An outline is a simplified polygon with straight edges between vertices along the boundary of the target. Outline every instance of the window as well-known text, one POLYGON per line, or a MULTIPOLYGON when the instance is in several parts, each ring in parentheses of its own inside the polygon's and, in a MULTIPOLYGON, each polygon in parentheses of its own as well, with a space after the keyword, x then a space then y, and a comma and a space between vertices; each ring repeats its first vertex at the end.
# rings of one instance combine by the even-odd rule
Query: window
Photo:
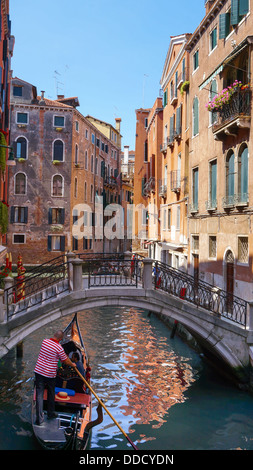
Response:
POLYGON ((53 160, 58 161, 63 161, 64 157, 64 145, 62 141, 60 140, 55 140, 53 144, 53 160))
POLYGON ((24 244, 25 242, 25 234, 13 234, 13 244, 24 244))
POLYGON ((247 14, 249 10, 249 1, 247 0, 231 0, 231 11, 230 24, 234 26, 238 24, 241 20, 243 17, 243 16, 247 14))
POLYGON ((14 84, 13 89, 13 96, 20 97, 22 97, 22 93, 23 89, 22 86, 15 86, 14 84))
POLYGON ((216 258, 217 246, 216 236, 209 236, 209 258, 216 258))
POLYGON ((181 213, 180 209, 181 209, 179 205, 177 207, 177 212, 176 216, 177 214, 176 223, 176 230, 180 230, 180 211, 181 213))
POLYGON ((19 137, 16 142, 16 158, 28 159, 27 158, 27 142, 26 138, 22 137, 19 137))
POLYGON ((210 162, 209 167, 209 208, 216 208, 217 206, 217 160, 215 160, 210 162))
POLYGON ((75 163, 77 166, 78 162, 78 157, 79 151, 78 146, 76 143, 75 150, 75 163))
POLYGON ((234 204, 234 197, 235 179, 234 177, 235 173, 234 154, 231 150, 228 154, 226 161, 226 204, 231 205, 229 204, 234 204))
POLYGON ((92 134, 92 144, 96 143, 95 142, 95 136, 96 135, 92 134))
POLYGON ((48 213, 48 224, 64 224, 65 214, 65 209, 63 208, 49 208, 48 213))
POLYGON ((230 31, 230 11, 227 12, 219 15, 219 39, 224 39, 229 35, 230 31))
POLYGON ((13 206, 11 207, 10 222, 13 223, 18 223, 27 224, 28 216, 28 207, 13 206))
POLYGON ((193 69, 194 71, 198 68, 199 64, 199 50, 198 50, 194 53, 193 58, 193 69))
MULTIPOLYGON (((168 95, 167 97, 168 93, 168 89, 167 88, 164 92, 163 97, 163 106, 164 108, 167 104, 168 100, 168 95)), ((148 118, 146 118, 146 121, 148 121, 148 118)), ((147 127, 146 125, 145 127, 147 127)))
POLYGON ((92 153, 91 158, 91 162, 90 169, 93 174, 94 161, 94 157, 92 153))
POLYGON ((59 236, 49 235, 48 238, 48 251, 65 251, 65 236, 59 236))
POLYGON ((62 197, 63 195, 63 177, 60 175, 54 175, 53 177, 52 192, 52 196, 62 197))
POLYGON ((195 97, 193 103, 193 136, 196 136, 199 132, 199 104, 198 99, 199 98, 195 97))
POLYGON ((176 110, 176 128, 175 132, 177 136, 180 136, 182 131, 182 125, 181 127, 182 117, 182 105, 180 105, 176 110))
POLYGON ((240 150, 239 154, 238 163, 238 202, 241 203, 247 203, 248 201, 248 148, 247 146, 243 146, 240 150))
POLYGON ((74 183, 74 197, 77 198, 78 192, 78 183, 77 178, 75 178, 74 183))
POLYGON ((248 237, 240 236, 238 238, 238 261, 241 263, 248 263, 248 237))
POLYGON ((54 116, 54 127, 64 127, 64 122, 65 124, 64 118, 65 120, 64 116, 54 116))
MULTIPOLYGON (((216 80, 213 80, 211 83, 209 97, 209 101, 212 101, 213 99, 217 94, 217 84, 216 80)), ((210 124, 214 124, 217 120, 218 115, 217 112, 211 111, 210 114, 210 124)))
POLYGON ((23 173, 17 173, 15 177, 15 195, 22 195, 26 194, 26 175, 23 173))
POLYGON ((217 45, 217 27, 215 27, 210 34, 210 51, 212 51, 217 45))
POLYGON ((85 168, 87 171, 88 167, 88 153, 86 149, 85 154, 85 168))
POLYGON ((85 182, 84 185, 84 201, 87 201, 87 182, 85 182))
POLYGON ((168 212, 168 230, 171 230, 171 210, 169 207, 168 212))
POLYGON ((79 122, 77 121, 75 121, 75 128, 78 133, 79 131, 79 122))
POLYGON ((199 176, 199 170, 198 168, 194 168, 193 171, 193 178, 192 191, 193 210, 198 210, 198 194, 199 176))
POLYGON ((194 251, 198 251, 199 249, 199 236, 197 235, 192 235, 192 250, 194 251))
POLYGON ((17 124, 28 124, 28 113, 25 113, 17 112, 17 124))
POLYGON ((86 128, 85 133, 85 138, 88 139, 88 130, 86 128))

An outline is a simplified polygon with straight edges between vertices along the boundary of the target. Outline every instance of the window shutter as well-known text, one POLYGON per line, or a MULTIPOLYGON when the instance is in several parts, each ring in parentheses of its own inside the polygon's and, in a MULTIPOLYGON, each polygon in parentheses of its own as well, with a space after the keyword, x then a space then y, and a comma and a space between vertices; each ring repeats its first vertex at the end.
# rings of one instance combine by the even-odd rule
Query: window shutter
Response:
POLYGON ((249 0, 239 0, 239 16, 242 16, 247 14, 249 10, 249 0))
POLYGON ((48 213, 48 224, 52 224, 52 208, 49 208, 48 213))
POLYGON ((65 219, 65 208, 62 208, 61 211, 60 220, 60 222, 63 226, 65 219))
POLYGON ((170 117, 170 134, 169 138, 170 142, 172 142, 174 138, 174 115, 170 117))
POLYGON ((52 237, 50 234, 48 237, 48 251, 51 251, 52 249, 52 237))
POLYGON ((176 133, 177 135, 181 134, 181 105, 177 108, 176 113, 176 133))
POLYGON ((239 0, 231 0, 231 12, 230 23, 231 25, 235 25, 238 24, 239 20, 239 0))
POLYGON ((194 100, 193 111, 193 135, 197 135, 199 132, 199 114, 198 99, 196 96, 194 100))
POLYGON ((229 32, 230 20, 230 14, 228 13, 223 13, 225 14, 220 14, 219 19, 219 39, 225 39, 229 32))
POLYGON ((11 206, 10 217, 10 223, 14 223, 15 211, 15 206, 11 206))
POLYGON ((176 71, 175 76, 175 89, 174 96, 177 97, 177 93, 178 79, 178 71, 176 71))
POLYGON ((246 195, 248 192, 248 148, 245 148, 242 153, 241 158, 241 194, 242 194, 246 195))
POLYGON ((61 236, 60 239, 60 251, 63 251, 61 252, 65 251, 65 236, 61 236))
POLYGON ((185 80, 185 58, 183 58, 182 65, 182 77, 184 83, 185 80))
POLYGON ((28 207, 24 207, 24 223, 27 224, 28 220, 28 207))

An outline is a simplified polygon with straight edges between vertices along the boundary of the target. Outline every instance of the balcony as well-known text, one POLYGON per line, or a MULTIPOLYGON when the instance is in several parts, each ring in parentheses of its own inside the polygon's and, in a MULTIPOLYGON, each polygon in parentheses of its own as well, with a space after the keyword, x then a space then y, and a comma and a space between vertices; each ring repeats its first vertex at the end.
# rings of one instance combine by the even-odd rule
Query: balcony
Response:
POLYGON ((223 197, 222 202, 222 207, 225 209, 231 209, 235 207, 243 207, 248 205, 249 195, 248 193, 240 193, 236 194, 230 195, 223 197))
POLYGON ((104 185, 111 188, 115 188, 117 186, 117 182, 116 177, 112 176, 106 176, 104 179, 104 185))
POLYGON ((180 192, 181 186, 181 174, 180 170, 175 170, 171 171, 171 191, 176 192, 180 192))
POLYGON ((165 138, 164 142, 160 145, 160 150, 162 153, 166 153, 167 152, 168 138, 165 138))
POLYGON ((198 212, 198 202, 194 202, 191 204, 189 204, 189 212, 192 214, 194 214, 198 212))
POLYGON ((210 212, 215 211, 217 208, 217 199, 210 199, 205 203, 206 205, 206 210, 210 212))
POLYGON ((215 122, 212 128, 214 136, 216 140, 223 140, 227 136, 237 136, 239 128, 250 128, 251 110, 251 89, 237 90, 231 97, 230 101, 222 106, 222 108, 212 110, 213 116, 215 122))
POLYGON ((167 185, 166 180, 159 180, 159 196, 165 198, 167 197, 167 185))
POLYGON ((152 192, 155 192, 155 179, 154 177, 150 177, 148 181, 146 183, 143 189, 143 193, 146 197, 147 196, 152 192))

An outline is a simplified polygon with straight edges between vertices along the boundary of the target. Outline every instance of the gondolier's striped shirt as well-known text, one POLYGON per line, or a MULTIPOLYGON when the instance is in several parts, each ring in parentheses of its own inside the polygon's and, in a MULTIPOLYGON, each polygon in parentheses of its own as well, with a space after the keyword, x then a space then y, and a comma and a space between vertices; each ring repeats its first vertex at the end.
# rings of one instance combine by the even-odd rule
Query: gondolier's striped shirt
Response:
POLYGON ((68 357, 62 347, 58 342, 53 339, 44 339, 42 343, 40 351, 36 365, 34 371, 39 374, 46 377, 52 378, 56 377, 56 375, 58 362, 60 359, 63 363, 68 357))

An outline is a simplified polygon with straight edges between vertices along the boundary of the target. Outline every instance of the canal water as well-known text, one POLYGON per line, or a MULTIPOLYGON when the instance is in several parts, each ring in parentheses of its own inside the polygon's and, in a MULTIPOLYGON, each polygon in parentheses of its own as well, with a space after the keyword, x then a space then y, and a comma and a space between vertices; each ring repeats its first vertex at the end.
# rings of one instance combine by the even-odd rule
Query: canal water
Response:
MULTIPOLYGON (((171 338, 171 331, 154 315, 149 316, 147 311, 134 308, 101 308, 79 312, 79 322, 90 360, 91 368, 92 386, 124 430, 140 450, 150 451, 163 450, 253 450, 253 397, 246 392, 239 390, 223 379, 193 350, 178 337, 171 338)), ((65 327, 72 318, 65 317, 35 332, 24 340, 24 356, 18 360, 14 350, 0 360, 0 450, 34 450, 39 448, 33 436, 31 424, 31 401, 33 386, 33 371, 42 340, 46 337, 50 337, 56 329, 65 327)), ((129 443, 105 412, 103 423, 93 429, 91 449, 102 450, 132 450, 129 443)), ((93 416, 96 416, 96 399, 94 399, 93 416)))

